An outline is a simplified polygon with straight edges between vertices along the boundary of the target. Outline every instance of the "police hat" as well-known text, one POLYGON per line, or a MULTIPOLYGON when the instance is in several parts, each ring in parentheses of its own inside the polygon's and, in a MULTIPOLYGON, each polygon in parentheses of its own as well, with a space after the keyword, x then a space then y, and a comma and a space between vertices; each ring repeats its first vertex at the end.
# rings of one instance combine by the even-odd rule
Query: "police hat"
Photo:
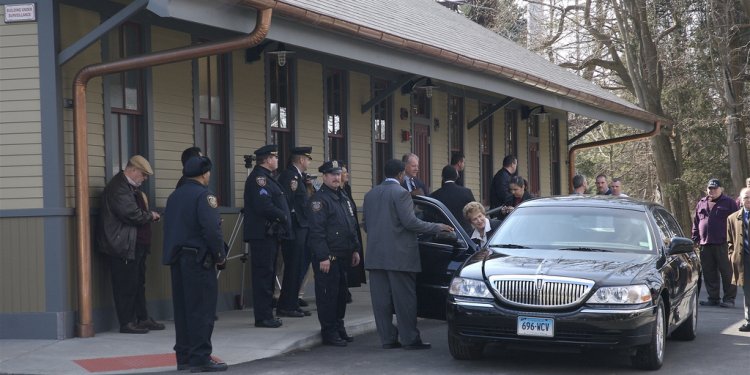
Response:
POLYGON ((291 152, 292 155, 300 155, 305 156, 312 160, 311 154, 312 150, 312 147, 294 147, 291 152))
POLYGON ((707 186, 709 188, 716 188, 721 187, 721 185, 720 180, 716 179, 710 179, 707 186))
POLYGON ((196 156, 189 159, 185 164, 183 171, 183 175, 188 178, 202 175, 212 169, 212 163, 208 157, 202 156, 196 156))
POLYGON ((274 144, 270 144, 262 147, 254 151, 254 154, 258 157, 259 157, 271 154, 272 155, 278 155, 278 146, 274 144))
POLYGON ((147 159, 140 155, 133 155, 129 160, 128 164, 142 171, 148 175, 153 175, 154 173, 152 169, 150 164, 147 159))
POLYGON ((328 161, 326 162, 318 168, 318 171, 322 173, 331 173, 335 174, 343 172, 342 171, 342 165, 339 161, 335 160, 331 160, 333 161, 328 161))

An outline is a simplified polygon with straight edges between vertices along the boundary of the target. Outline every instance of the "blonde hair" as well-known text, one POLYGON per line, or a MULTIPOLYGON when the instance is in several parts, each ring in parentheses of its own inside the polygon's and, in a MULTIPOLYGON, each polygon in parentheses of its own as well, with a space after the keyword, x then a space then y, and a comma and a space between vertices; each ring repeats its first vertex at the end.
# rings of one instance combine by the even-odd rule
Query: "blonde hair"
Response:
POLYGON ((478 212, 484 214, 482 215, 486 215, 486 212, 484 207, 481 203, 475 201, 471 202, 470 202, 464 206, 463 210, 462 210, 464 217, 468 219, 469 216, 478 212))

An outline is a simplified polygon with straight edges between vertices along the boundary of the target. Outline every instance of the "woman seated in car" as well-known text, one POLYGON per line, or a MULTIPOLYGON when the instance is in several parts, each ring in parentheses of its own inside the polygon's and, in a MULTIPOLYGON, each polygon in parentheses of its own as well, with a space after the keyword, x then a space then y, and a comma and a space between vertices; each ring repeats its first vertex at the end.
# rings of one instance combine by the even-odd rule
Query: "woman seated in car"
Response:
POLYGON ((495 231, 499 226, 501 222, 499 220, 489 219, 486 215, 485 207, 480 203, 475 201, 467 204, 463 209, 463 214, 465 218, 471 225, 474 229, 471 235, 471 239, 481 247, 485 247, 488 239, 495 231))
POLYGON ((513 176, 510 181, 509 188, 511 195, 500 210, 500 219, 503 220, 508 215, 521 203, 534 197, 527 191, 528 184, 524 178, 520 176, 513 176))

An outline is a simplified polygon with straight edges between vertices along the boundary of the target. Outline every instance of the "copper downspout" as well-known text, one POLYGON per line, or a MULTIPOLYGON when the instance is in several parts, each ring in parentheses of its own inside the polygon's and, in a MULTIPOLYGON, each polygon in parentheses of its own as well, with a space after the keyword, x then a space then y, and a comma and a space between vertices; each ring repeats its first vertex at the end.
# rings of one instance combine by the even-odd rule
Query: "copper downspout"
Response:
POLYGON ((587 143, 579 144, 570 148, 568 158, 568 174, 569 188, 572 193, 573 190, 572 181, 575 174, 575 154, 578 150, 627 142, 635 140, 649 138, 659 134, 661 127, 661 121, 655 121, 653 130, 649 132, 631 135, 587 143))
POLYGON ((277 1, 261 0, 245 1, 258 10, 255 28, 250 34, 221 42, 209 43, 158 52, 117 61, 86 66, 79 71, 74 80, 73 94, 74 98, 74 128, 76 211, 78 260, 79 319, 76 334, 80 337, 93 337, 91 281, 91 240, 90 235, 88 153, 87 126, 87 83, 94 77, 193 59, 201 57, 220 54, 255 46, 265 39, 270 27, 273 7, 277 1))

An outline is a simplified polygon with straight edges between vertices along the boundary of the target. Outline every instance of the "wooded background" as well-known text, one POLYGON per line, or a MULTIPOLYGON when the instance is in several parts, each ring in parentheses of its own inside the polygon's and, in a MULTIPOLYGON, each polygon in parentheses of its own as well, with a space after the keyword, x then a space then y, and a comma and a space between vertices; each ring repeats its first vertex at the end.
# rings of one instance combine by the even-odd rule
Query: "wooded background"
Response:
MULTIPOLYGON (((451 1, 442 2, 478 23, 542 55, 551 61, 627 99, 648 111, 672 120, 672 125, 662 130, 661 134, 650 139, 585 150, 577 154, 575 170, 587 177, 591 190, 595 176, 601 173, 624 180, 624 192, 630 196, 659 202, 676 215, 685 231, 689 232, 692 212, 698 199, 705 194, 709 178, 721 179, 726 194, 736 198, 749 174, 748 169, 748 80, 750 73, 750 0, 487 0, 451 1)), ((605 123, 576 142, 580 143, 638 133, 635 129, 616 124, 605 123)), ((570 115, 570 136, 576 135, 595 120, 570 115)))

